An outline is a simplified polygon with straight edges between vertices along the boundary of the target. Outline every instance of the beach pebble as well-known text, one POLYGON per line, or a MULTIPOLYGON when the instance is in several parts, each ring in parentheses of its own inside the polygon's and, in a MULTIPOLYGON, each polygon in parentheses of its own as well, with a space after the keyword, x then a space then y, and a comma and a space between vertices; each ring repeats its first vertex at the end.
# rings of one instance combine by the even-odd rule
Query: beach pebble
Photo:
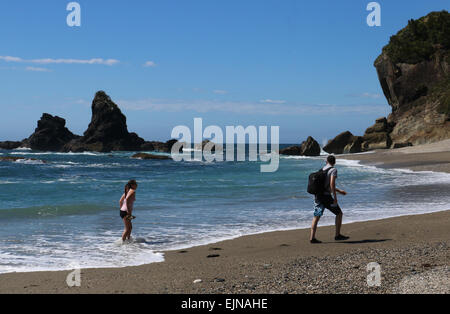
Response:
POLYGON ((203 282, 202 281, 201 279, 197 279, 193 281, 194 284, 199 283, 203 282))

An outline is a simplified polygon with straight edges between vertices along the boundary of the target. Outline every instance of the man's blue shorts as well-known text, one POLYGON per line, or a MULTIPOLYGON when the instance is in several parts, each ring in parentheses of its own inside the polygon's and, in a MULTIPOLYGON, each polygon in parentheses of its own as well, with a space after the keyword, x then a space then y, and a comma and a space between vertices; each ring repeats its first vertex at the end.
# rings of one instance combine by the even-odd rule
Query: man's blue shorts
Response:
POLYGON ((322 217, 324 212, 325 208, 329 209, 333 214, 337 215, 342 213, 341 209, 338 205, 334 206, 334 200, 331 195, 319 195, 315 197, 314 206, 314 216, 317 217, 322 217))

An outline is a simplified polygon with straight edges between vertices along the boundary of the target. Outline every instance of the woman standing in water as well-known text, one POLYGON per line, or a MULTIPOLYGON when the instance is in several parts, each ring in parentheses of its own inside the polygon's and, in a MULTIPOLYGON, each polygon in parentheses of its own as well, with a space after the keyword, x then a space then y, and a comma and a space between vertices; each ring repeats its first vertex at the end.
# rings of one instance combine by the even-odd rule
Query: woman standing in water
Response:
POLYGON ((131 235, 132 229, 132 225, 131 220, 135 217, 132 216, 133 206, 136 198, 137 182, 134 180, 130 180, 125 186, 125 190, 119 202, 120 206, 120 216, 124 222, 125 228, 122 237, 122 241, 129 240, 131 235))

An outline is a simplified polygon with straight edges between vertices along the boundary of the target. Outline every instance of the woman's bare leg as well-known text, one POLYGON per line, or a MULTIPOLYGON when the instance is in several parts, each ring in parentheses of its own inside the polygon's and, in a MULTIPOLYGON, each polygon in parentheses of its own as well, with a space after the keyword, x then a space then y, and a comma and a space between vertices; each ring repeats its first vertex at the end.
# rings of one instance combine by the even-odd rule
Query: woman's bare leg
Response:
POLYGON ((122 236, 122 241, 125 241, 127 238, 127 236, 129 232, 128 226, 128 222, 129 222, 126 217, 123 218, 124 226, 124 230, 122 236))
POLYGON ((129 240, 131 236, 132 228, 132 224, 130 220, 128 220, 128 230, 127 239, 129 240))

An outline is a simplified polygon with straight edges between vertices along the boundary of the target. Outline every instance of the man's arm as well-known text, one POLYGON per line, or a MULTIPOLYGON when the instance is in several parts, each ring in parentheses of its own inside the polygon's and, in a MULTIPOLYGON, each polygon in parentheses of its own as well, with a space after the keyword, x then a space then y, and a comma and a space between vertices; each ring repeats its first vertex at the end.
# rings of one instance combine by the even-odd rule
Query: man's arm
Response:
POLYGON ((336 204, 338 203, 337 199, 337 195, 336 192, 341 193, 339 194, 345 195, 347 194, 346 191, 339 189, 336 186, 336 176, 331 176, 330 181, 330 189, 334 199, 334 204, 336 204))

